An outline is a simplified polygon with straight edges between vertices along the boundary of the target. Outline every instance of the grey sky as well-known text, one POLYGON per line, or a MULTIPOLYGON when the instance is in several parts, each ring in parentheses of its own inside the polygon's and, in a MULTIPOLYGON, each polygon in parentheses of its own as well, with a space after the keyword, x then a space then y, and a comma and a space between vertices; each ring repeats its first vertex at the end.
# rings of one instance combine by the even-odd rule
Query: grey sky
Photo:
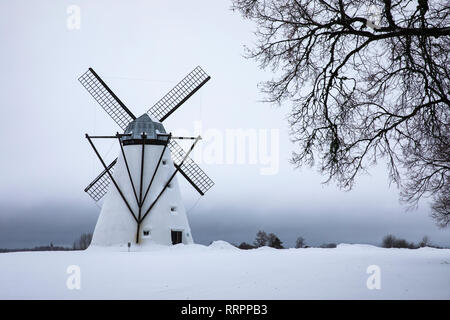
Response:
MULTIPOLYGON (((164 123, 167 131, 194 130, 195 122, 201 121, 204 132, 213 129, 224 134, 226 130, 245 129, 263 130, 280 129, 279 172, 274 175, 260 175, 261 166, 254 164, 200 164, 217 185, 197 203, 198 196, 181 178, 187 210, 196 204, 189 212, 194 238, 203 243, 220 238, 231 242, 250 241, 257 229, 263 228, 270 232, 277 232, 290 246, 297 235, 303 235, 312 245, 327 242, 377 242, 388 232, 416 241, 426 234, 437 244, 450 245, 450 230, 439 230, 428 216, 430 211, 424 203, 417 211, 407 212, 398 202, 398 192, 394 185, 390 187, 383 166, 371 169, 369 175, 362 176, 351 193, 340 191, 333 185, 322 185, 323 178, 312 169, 294 170, 288 162, 293 146, 289 140, 286 117, 289 105, 278 108, 258 102, 262 97, 256 86, 259 81, 270 78, 272 74, 260 70, 255 62, 243 58, 243 45, 254 42, 252 33, 253 25, 231 11, 229 1, 63 1, 59 0, 27 1, 4 0, 0 4, 0 38, 2 43, 0 84, 2 151, 0 163, 0 247, 31 246, 51 242, 68 244, 82 231, 92 231, 99 209, 82 190, 100 170, 100 166, 83 134, 113 134, 119 129, 76 80, 89 67, 93 67, 136 115, 142 114, 196 65, 200 65, 213 77, 203 88, 164 123), (69 30, 66 25, 68 5, 77 4, 81 10, 81 30, 69 30)), ((106 142, 98 147, 109 160, 117 155, 117 146, 106 142)))

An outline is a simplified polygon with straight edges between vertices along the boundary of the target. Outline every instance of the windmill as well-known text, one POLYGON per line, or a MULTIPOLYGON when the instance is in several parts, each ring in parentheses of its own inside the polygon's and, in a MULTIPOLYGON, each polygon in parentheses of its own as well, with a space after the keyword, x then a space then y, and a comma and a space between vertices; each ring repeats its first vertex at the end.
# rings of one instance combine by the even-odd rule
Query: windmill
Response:
POLYGON ((198 66, 185 77, 143 115, 136 117, 114 93, 91 67, 78 79, 91 95, 124 132, 109 136, 91 136, 86 133, 86 137, 102 165, 104 170, 83 190, 96 202, 104 197, 103 205, 93 234, 92 245, 122 245, 134 242, 140 245, 153 243, 162 244, 193 243, 193 240, 176 177, 178 172, 191 184, 200 195, 204 195, 214 184, 201 168, 188 156, 201 137, 175 137, 166 132, 162 123, 211 78, 198 66), (108 164, 104 161, 93 142, 96 139, 116 139, 120 146, 120 154, 115 160, 108 164), (176 141, 180 139, 189 139, 194 142, 186 153, 176 141))

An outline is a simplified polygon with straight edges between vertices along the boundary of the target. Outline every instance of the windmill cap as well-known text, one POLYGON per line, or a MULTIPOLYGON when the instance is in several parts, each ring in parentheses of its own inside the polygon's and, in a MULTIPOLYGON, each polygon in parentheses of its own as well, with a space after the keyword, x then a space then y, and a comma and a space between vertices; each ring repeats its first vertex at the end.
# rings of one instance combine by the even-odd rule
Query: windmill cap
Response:
POLYGON ((153 140, 166 140, 166 137, 158 137, 157 133, 166 133, 164 127, 161 123, 152 121, 148 114, 143 114, 128 124, 126 128, 124 133, 129 135, 122 137, 123 143, 127 142, 130 143, 134 140, 141 140, 143 132, 146 136, 146 139, 153 140))

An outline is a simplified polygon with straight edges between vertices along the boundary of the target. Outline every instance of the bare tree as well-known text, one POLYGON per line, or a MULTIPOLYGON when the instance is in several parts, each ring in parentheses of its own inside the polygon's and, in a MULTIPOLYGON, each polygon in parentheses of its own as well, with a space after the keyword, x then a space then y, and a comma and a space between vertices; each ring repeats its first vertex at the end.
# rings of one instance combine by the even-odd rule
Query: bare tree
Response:
POLYGON ((265 231, 259 230, 256 235, 256 237, 254 242, 254 246, 256 247, 260 247, 268 245, 269 239, 269 237, 265 231))
POLYGON ((449 163, 450 159, 449 96, 450 6, 448 1, 352 0, 233 0, 233 9, 257 24, 257 45, 247 51, 247 56, 258 60, 262 68, 271 67, 278 77, 263 83, 261 87, 269 102, 280 103, 288 100, 292 102, 290 120, 292 138, 298 147, 291 160, 297 166, 305 165, 316 166, 327 177, 326 182, 333 180, 343 189, 351 190, 356 177, 381 158, 387 161, 390 179, 401 189, 401 200, 414 207, 422 197, 432 197, 432 215, 442 227, 450 225, 450 200, 449 163))
POLYGON ((302 237, 298 237, 296 241, 296 245, 295 248, 303 248, 305 245, 305 239, 302 237))
POLYGON ((420 242, 419 243, 419 247, 427 247, 431 245, 431 242, 428 236, 424 236, 420 242))
POLYGON ((282 244, 283 242, 279 239, 278 235, 277 237, 274 233, 269 233, 268 238, 268 244, 266 244, 270 247, 278 249, 284 249, 284 247, 282 244))
POLYGON ((73 249, 76 250, 84 250, 88 248, 92 240, 92 233, 83 233, 79 238, 79 239, 74 242, 73 245, 73 249))
POLYGON ((387 248, 393 248, 395 243, 396 239, 393 235, 389 234, 390 235, 385 236, 382 241, 382 247, 387 248))

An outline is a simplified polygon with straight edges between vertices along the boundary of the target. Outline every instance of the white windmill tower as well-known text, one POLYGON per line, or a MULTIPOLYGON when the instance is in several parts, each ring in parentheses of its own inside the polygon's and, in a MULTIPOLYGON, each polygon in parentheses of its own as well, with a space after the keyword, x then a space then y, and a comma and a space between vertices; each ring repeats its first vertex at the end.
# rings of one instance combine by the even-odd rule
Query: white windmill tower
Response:
POLYGON ((141 246, 153 243, 167 245, 181 243, 193 243, 193 239, 182 200, 176 176, 179 171, 195 189, 202 195, 215 184, 188 155, 201 137, 174 137, 166 131, 161 123, 211 78, 200 67, 196 67, 145 114, 137 118, 132 113, 104 82, 91 67, 79 78, 80 82, 100 105, 125 132, 110 136, 86 136, 103 166, 104 170, 86 187, 85 191, 97 202, 105 195, 104 202, 93 234, 92 245, 103 246, 123 245, 134 242, 141 246), (107 165, 93 143, 93 139, 115 139, 119 142, 121 153, 114 161, 107 165), (190 139, 194 141, 189 151, 185 153, 175 139, 190 139))

